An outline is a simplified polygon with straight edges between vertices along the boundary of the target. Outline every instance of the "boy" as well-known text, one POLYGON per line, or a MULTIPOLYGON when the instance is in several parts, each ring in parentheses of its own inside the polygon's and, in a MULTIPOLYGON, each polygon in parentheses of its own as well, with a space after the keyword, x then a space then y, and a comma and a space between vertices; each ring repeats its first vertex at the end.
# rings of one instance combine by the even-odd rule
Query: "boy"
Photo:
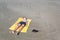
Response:
POLYGON ((19 35, 19 34, 24 27, 25 26, 27 25, 27 18, 23 18, 23 20, 21 22, 17 23, 16 28, 12 31, 13 35, 19 27, 20 28, 18 33, 16 34, 19 35))

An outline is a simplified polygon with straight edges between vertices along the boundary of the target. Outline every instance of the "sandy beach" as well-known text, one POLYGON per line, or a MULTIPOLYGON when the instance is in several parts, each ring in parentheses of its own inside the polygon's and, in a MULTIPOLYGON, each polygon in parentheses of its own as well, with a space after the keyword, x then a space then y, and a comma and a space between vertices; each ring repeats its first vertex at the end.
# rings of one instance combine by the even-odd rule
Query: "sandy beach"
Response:
POLYGON ((0 0, 0 40, 60 40, 60 1, 58 0, 0 0), (15 21, 20 17, 24 17, 32 19, 31 23, 28 29, 27 33, 20 33, 20 35, 12 34, 9 33, 9 28, 13 23, 14 25, 15 21), (31 31, 34 29, 40 30, 38 31, 40 32, 35 33, 31 31))

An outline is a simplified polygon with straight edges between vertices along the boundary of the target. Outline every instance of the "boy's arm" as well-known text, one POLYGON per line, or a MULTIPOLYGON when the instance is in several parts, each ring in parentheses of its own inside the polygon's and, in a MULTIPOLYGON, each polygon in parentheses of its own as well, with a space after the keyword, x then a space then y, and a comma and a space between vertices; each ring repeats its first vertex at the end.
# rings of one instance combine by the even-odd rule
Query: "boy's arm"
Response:
POLYGON ((27 26, 28 22, 28 20, 26 23, 27 26))

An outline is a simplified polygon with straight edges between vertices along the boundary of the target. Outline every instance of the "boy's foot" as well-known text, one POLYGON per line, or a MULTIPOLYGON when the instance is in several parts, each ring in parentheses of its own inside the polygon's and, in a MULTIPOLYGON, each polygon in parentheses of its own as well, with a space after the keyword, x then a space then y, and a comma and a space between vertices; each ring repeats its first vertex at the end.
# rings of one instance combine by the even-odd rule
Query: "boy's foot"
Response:
POLYGON ((21 33, 19 32, 15 35, 19 35, 21 33))
POLYGON ((16 31, 12 31, 13 35, 15 32, 16 31))

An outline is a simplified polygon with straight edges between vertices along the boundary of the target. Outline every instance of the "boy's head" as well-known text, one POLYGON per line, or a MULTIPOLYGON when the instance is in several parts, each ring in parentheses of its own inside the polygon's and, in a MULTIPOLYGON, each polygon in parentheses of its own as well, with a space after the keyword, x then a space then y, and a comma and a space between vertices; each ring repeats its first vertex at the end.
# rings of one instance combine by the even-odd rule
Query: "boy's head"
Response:
POLYGON ((27 18, 23 17, 24 20, 27 20, 27 18))

